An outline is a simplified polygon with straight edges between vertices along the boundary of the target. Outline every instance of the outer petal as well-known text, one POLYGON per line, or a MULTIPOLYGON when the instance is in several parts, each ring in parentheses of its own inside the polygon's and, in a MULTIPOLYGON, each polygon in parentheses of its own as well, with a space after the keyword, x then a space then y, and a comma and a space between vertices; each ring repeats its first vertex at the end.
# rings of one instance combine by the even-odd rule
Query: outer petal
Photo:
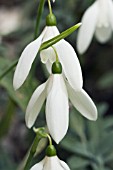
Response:
POLYGON ((43 170, 67 170, 65 169, 64 169, 60 163, 60 161, 57 156, 52 156, 54 157, 46 157, 44 166, 43 170))
POLYGON ((88 8, 88 9, 85 13, 83 17, 81 23, 82 21, 82 26, 80 28, 78 32, 77 43, 77 47, 80 54, 81 52, 81 54, 85 52, 89 46, 91 42, 93 35, 95 31, 97 21, 98 17, 98 9, 97 2, 95 2, 92 6, 88 8))
POLYGON ((107 1, 108 5, 108 10, 109 8, 108 12, 109 20, 113 31, 113 1, 111 0, 109 0, 107 1))
POLYGON ((25 118, 27 127, 30 128, 32 127, 40 111, 46 97, 46 86, 47 82, 43 84, 38 87, 33 94, 29 102, 27 107, 26 112, 25 118))
POLYGON ((63 161, 60 160, 61 166, 62 166, 64 170, 70 170, 69 166, 63 161))
POLYGON ((70 87, 71 86, 67 84, 69 97, 72 103, 77 110, 85 117, 90 120, 94 120, 94 122, 97 118, 97 110, 95 105, 92 100, 88 95, 83 89, 79 91, 75 91, 70 87))
POLYGON ((82 73, 79 61, 75 52, 73 48, 69 43, 64 40, 61 41, 55 45, 55 47, 57 51, 59 59, 63 67, 63 69, 64 73, 70 84, 75 90, 77 90, 81 89, 83 85, 82 74, 82 73))
POLYGON ((96 32, 95 33, 96 37, 100 43, 105 43, 111 38, 112 34, 112 28, 110 26, 106 27, 102 26, 103 27, 98 27, 96 28, 96 32))
POLYGON ((62 140, 66 133, 68 128, 69 116, 69 112, 68 97, 66 88, 62 75, 58 74, 54 75, 53 74, 50 80, 50 83, 53 82, 52 85, 51 89, 48 95, 46 105, 46 115, 47 125, 50 133, 53 139, 58 143, 62 140))
MULTIPOLYGON (((55 60, 56 58, 56 56, 54 51, 51 47, 47 49, 46 49, 42 51, 41 51, 40 55, 41 57, 41 61, 44 63, 46 63, 48 59, 49 59, 52 64, 55 60)), ((58 35, 59 33, 59 32, 56 26, 47 26, 46 29, 46 31, 44 35, 42 43, 43 42, 48 41, 50 39, 58 35)))
POLYGON ((18 63, 14 74, 13 85, 15 90, 19 88, 24 82, 28 75, 31 68, 33 62, 36 56, 41 44, 42 40, 42 38, 46 30, 46 28, 42 33, 36 40, 32 42, 28 45, 27 46, 22 53, 18 63))
POLYGON ((43 170, 43 164, 44 166, 45 157, 42 161, 34 165, 30 170, 43 170))

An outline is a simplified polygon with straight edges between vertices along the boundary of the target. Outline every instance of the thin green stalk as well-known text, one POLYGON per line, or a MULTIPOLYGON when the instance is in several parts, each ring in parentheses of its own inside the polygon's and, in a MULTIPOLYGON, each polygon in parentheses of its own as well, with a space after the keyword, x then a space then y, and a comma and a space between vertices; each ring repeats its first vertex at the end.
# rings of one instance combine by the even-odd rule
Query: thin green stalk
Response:
POLYGON ((56 57, 56 61, 59 62, 59 60, 57 52, 54 46, 52 46, 53 49, 55 53, 56 57))
POLYGON ((18 61, 19 60, 17 60, 13 62, 12 65, 7 68, 0 76, 0 80, 4 77, 17 65, 18 61))
POLYGON ((49 11, 51 15, 52 13, 52 9, 50 0, 48 0, 49 11))
POLYGON ((0 138, 2 138, 5 134, 6 136, 6 134, 8 131, 10 127, 13 117, 15 113, 15 105, 14 101, 10 98, 9 97, 8 105, 6 111, 6 113, 0 123, 0 130, 1 128, 0 133, 0 138))
POLYGON ((27 161, 25 165, 24 170, 29 170, 30 168, 31 162, 36 152, 37 146, 39 143, 39 142, 42 138, 46 138, 47 136, 45 132, 45 128, 40 128, 36 130, 34 128, 34 130, 36 134, 36 136, 31 147, 29 155, 27 161))
POLYGON ((42 17, 43 10, 44 8, 45 0, 40 0, 40 1, 37 14, 36 24, 35 28, 34 39, 36 39, 38 37, 39 31, 40 22, 42 17))
POLYGON ((24 170, 29 170, 31 163, 31 162, 36 151, 37 146, 39 142, 41 139, 41 137, 37 134, 35 138, 32 146, 27 160, 26 164, 24 168, 24 170))

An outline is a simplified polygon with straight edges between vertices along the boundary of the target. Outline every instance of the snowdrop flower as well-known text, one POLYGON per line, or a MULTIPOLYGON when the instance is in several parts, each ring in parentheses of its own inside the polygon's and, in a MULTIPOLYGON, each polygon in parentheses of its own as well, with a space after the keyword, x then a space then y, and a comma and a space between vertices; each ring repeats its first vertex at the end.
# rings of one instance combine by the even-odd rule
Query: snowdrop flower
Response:
POLYGON ((58 158, 56 154, 56 149, 54 153, 54 149, 55 149, 53 145, 49 145, 47 149, 50 151, 48 153, 46 150, 46 155, 47 155, 42 161, 34 165, 30 170, 70 170, 70 169, 67 164, 63 161, 62 161, 58 158), (50 150, 52 147, 52 151, 50 150))
POLYGON ((70 169, 67 164, 63 161, 62 161, 56 156, 50 157, 46 156, 42 161, 34 165, 30 170, 70 170, 70 169))
POLYGON ((112 34, 113 28, 113 4, 112 0, 96 0, 92 6, 88 8, 84 15, 82 19, 82 25, 78 32, 77 45, 78 50, 81 54, 85 52, 88 48, 92 40, 94 34, 96 36, 97 40, 101 43, 106 43, 110 38, 112 34))
MULTIPOLYGON (((52 23, 50 23, 50 19, 51 19, 50 15, 49 15, 46 22, 47 25, 44 30, 38 38, 34 41, 27 45, 27 46, 22 53, 18 63, 14 74, 13 85, 15 90, 19 88, 23 84, 27 77, 29 73, 33 62, 42 43, 50 39, 59 34, 59 32, 56 26, 55 27, 56 21, 53 16, 52 19, 52 23), (48 25, 52 25, 53 26, 48 26, 48 25)), ((83 82, 82 78, 82 74, 80 64, 76 54, 73 48, 69 43, 64 40, 61 40, 61 41, 55 44, 54 46, 59 56, 59 59, 63 67, 64 73, 66 77, 70 83, 72 87, 78 89, 82 88, 83 82)), ((44 50, 40 53, 41 57, 41 61, 46 64, 50 72, 51 64, 56 60, 56 56, 54 51, 52 47, 47 48, 49 49, 44 50)))
POLYGON ((46 98, 46 110, 45 108, 46 116, 47 126, 51 135, 54 140, 58 143, 62 140, 66 133, 68 128, 69 122, 69 103, 68 98, 69 98, 76 109, 84 116, 90 120, 96 120, 97 118, 97 111, 95 106, 93 102, 86 92, 81 88, 80 90, 76 90, 71 86, 70 82, 65 79, 62 73, 62 67, 60 63, 58 62, 54 62, 52 66, 52 73, 47 81, 38 87, 33 94, 31 98, 27 107, 26 114, 25 118, 27 127, 31 128, 33 125, 38 115, 45 100, 46 98))

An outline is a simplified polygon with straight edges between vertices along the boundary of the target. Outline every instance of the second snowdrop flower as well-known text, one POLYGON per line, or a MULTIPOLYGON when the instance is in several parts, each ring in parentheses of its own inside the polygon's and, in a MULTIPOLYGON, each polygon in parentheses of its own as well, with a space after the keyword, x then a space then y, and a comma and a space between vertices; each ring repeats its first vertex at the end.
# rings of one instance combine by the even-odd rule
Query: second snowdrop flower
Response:
POLYGON ((56 154, 56 150, 53 145, 52 145, 48 146, 48 147, 46 151, 46 157, 41 161, 33 166, 30 170, 70 170, 70 169, 67 164, 63 161, 62 161, 58 158, 56 154))
MULTIPOLYGON (((18 63, 14 74, 13 85, 15 90, 19 88, 23 84, 27 77, 29 73, 32 66, 33 61, 34 61, 38 51, 42 43, 58 35, 59 33, 59 32, 56 26, 56 20, 54 15, 52 14, 51 16, 50 13, 47 17, 46 24, 47 25, 42 33, 36 40, 32 42, 28 45, 27 46, 22 53, 18 63)), ((80 64, 76 54, 73 48, 67 41, 63 40, 60 41, 54 45, 59 56, 59 59, 63 67, 64 73, 66 77, 72 86, 74 88, 78 89, 82 88, 83 83, 82 78, 82 74, 80 64)), ((47 65, 49 65, 49 71, 50 69, 52 64, 56 59, 55 53, 51 46, 49 48, 42 51, 41 50, 40 56, 41 54, 41 61, 47 65)))
POLYGON ((94 34, 96 36, 97 40, 101 43, 105 43, 111 38, 113 29, 113 4, 112 0, 96 0, 92 6, 88 8, 83 16, 82 21, 82 25, 79 30, 78 34, 77 43, 77 47, 80 54, 84 53, 88 48, 92 40, 94 34))
POLYGON ((64 77, 62 73, 62 68, 61 63, 57 61, 53 63, 52 68, 52 73, 47 81, 36 89, 31 98, 27 107, 25 119, 26 119, 26 125, 30 128, 32 127, 38 115, 45 100, 46 98, 46 110, 45 108, 47 125, 50 133, 53 139, 58 143, 61 141, 67 132, 69 123, 69 103, 68 98, 69 98, 74 106, 82 115, 91 120, 96 120, 97 118, 97 111, 95 106, 93 102, 86 92, 81 88, 80 90, 75 90, 71 85, 64 77))

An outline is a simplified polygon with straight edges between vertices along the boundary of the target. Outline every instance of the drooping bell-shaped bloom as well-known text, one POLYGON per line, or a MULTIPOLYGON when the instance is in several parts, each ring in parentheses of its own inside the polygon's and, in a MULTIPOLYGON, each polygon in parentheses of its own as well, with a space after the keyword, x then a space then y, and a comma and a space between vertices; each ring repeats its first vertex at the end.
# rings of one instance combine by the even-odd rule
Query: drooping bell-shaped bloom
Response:
POLYGON ((84 53, 88 48, 92 40, 93 36, 94 35, 95 35, 97 40, 101 43, 105 43, 111 38, 113 30, 113 1, 111 0, 96 0, 93 5, 86 10, 85 14, 84 14, 81 23, 82 21, 82 26, 80 28, 78 32, 77 43, 77 47, 80 54, 84 53))
POLYGON ((97 118, 97 110, 93 102, 86 92, 81 88, 80 90, 76 90, 71 86, 70 82, 65 79, 63 75, 64 74, 51 74, 48 80, 43 84, 38 87, 33 94, 31 98, 27 107, 26 114, 25 118, 27 127, 31 128, 36 120, 37 117, 46 98, 46 110, 45 108, 47 125, 49 132, 54 140, 58 143, 61 141, 66 134, 68 129, 69 121, 69 102, 68 97, 72 103, 77 110, 84 116, 90 120, 96 120, 97 118))
POLYGON ((34 165, 30 170, 70 170, 70 169, 67 164, 63 161, 61 161, 57 156, 53 156, 51 157, 46 156, 42 161, 34 165))
MULTIPOLYGON (((59 32, 56 26, 46 26, 44 30, 40 36, 34 41, 27 45, 27 46, 22 53, 18 63, 14 74, 13 85, 15 90, 17 89, 23 84, 27 77, 29 73, 32 66, 33 61, 34 61, 38 51, 42 43, 54 37, 59 34, 59 32)), ((67 41, 63 40, 60 41, 54 45, 59 56, 59 59, 63 67, 64 73, 66 77, 72 86, 74 88, 78 89, 82 88, 83 83, 82 78, 82 74, 80 64, 76 54, 73 48, 67 41)), ((52 63, 56 60, 56 56, 54 51, 52 47, 49 47, 49 48, 42 51, 41 52, 41 59, 43 63, 47 63, 47 65, 52 65, 52 63)), ((51 68, 50 66, 49 68, 51 68)))

